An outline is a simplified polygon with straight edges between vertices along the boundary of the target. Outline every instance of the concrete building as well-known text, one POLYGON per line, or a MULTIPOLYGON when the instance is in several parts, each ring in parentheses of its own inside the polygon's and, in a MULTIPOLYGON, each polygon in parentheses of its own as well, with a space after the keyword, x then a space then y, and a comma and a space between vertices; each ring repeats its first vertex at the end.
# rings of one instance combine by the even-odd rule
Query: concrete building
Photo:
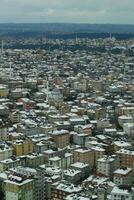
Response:
POLYGON ((1 148, 0 146, 0 161, 8 159, 8 158, 12 157, 13 153, 13 149, 5 145, 4 144, 1 148))
POLYGON ((133 200, 134 198, 134 192, 131 187, 126 187, 128 186, 124 187, 126 186, 122 187, 121 186, 117 187, 116 186, 112 189, 110 199, 113 200, 123 200, 121 199, 127 200, 125 199, 129 200, 133 200))
POLYGON ((81 171, 76 170, 72 169, 68 169, 66 170, 65 170, 63 175, 64 179, 71 183, 76 184, 80 183, 81 179, 81 175, 82 175, 81 171))
POLYGON ((74 162, 82 162, 89 165, 90 168, 92 169, 94 165, 94 151, 92 149, 84 148, 80 148, 75 150, 74 151, 74 162))
POLYGON ((12 110, 14 111, 10 112, 9 116, 12 123, 19 123, 20 121, 20 115, 21 117, 19 110, 12 110))
POLYGON ((49 159, 49 163, 50 165, 59 167, 63 169, 67 169, 73 162, 73 155, 70 153, 65 153, 65 155, 61 156, 62 157, 57 156, 50 158, 49 159))
POLYGON ((83 180, 89 176, 90 170, 89 165, 87 164, 85 164, 81 162, 78 162, 74 163, 70 165, 70 169, 73 169, 81 172, 81 180, 83 180))
POLYGON ((6 200, 21 200, 19 199, 28 200, 32 200, 30 199, 34 200, 35 199, 34 192, 34 182, 33 180, 28 178, 28 179, 26 178, 10 175, 7 181, 6 179, 4 182, 5 199, 6 200))
POLYGON ((53 139, 53 141, 57 144, 55 145, 59 148, 63 148, 68 146, 69 144, 69 132, 66 130, 61 130, 57 131, 53 131, 53 133, 51 135, 53 139))
POLYGON ((78 133, 74 132, 73 135, 73 143, 76 144, 83 146, 85 145, 86 139, 87 137, 88 139, 89 135, 84 133, 78 133))
POLYGON ((9 92, 8 86, 6 85, 0 84, 0 97, 3 97, 4 98, 8 96, 9 92))
POLYGON ((0 123, 0 139, 1 141, 5 141, 9 139, 8 136, 8 129, 6 124, 2 123, 2 120, 0 123))
POLYGON ((77 193, 81 191, 83 189, 79 186, 74 186, 73 184, 61 182, 60 183, 56 182, 58 183, 54 183, 52 186, 52 195, 51 199, 54 200, 61 200, 65 199, 67 195, 74 193, 77 193))
POLYGON ((105 149, 101 147, 97 146, 92 147, 91 148, 94 152, 94 166, 96 166, 97 162, 98 159, 102 158, 105 154, 105 149))
POLYGON ((26 155, 33 152, 33 144, 32 140, 28 139, 24 139, 26 140, 16 140, 15 143, 14 141, 12 145, 13 149, 15 155, 18 156, 26 155))
POLYGON ((134 134, 134 123, 127 123, 123 124, 123 130, 125 133, 126 134, 131 137, 132 136, 133 138, 134 134))
POLYGON ((51 200, 51 184, 55 182, 56 180, 56 182, 61 179, 62 175, 62 171, 61 168, 54 166, 40 165, 37 170, 37 174, 38 190, 38 199, 43 200, 51 200))
POLYGON ((132 151, 124 149, 120 149, 120 150, 116 152, 116 156, 117 155, 119 159, 120 167, 125 167, 132 168, 133 170, 134 164, 134 151, 132 151))
POLYGON ((113 182, 118 185, 131 185, 133 180, 133 176, 132 169, 131 168, 127 168, 123 167, 125 168, 120 168, 114 171, 113 174, 113 182))
POLYGON ((119 166, 119 164, 118 157, 114 155, 112 156, 105 156, 97 160, 97 173, 100 174, 107 176, 111 178, 112 178, 114 170, 115 171, 119 166))
POLYGON ((86 194, 85 196, 80 194, 70 194, 72 195, 68 195, 65 199, 66 200, 90 200, 90 197, 86 197, 86 194))
POLYGON ((45 162, 44 155, 42 154, 33 153, 26 156, 26 166, 33 168, 35 168, 39 167, 39 166, 44 164, 45 162))
POLYGON ((131 115, 127 116, 129 115, 123 115, 118 117, 118 121, 119 125, 123 128, 123 125, 126 123, 133 123, 134 121, 133 117, 131 115))
POLYGON ((26 164, 26 160, 25 156, 23 157, 15 158, 11 158, 4 160, 0 161, 0 171, 4 172, 5 171, 11 168, 19 166, 25 166, 26 164))
POLYGON ((127 148, 126 149, 131 147, 132 145, 130 143, 123 141, 115 141, 114 144, 114 150, 115 152, 123 148, 127 148))

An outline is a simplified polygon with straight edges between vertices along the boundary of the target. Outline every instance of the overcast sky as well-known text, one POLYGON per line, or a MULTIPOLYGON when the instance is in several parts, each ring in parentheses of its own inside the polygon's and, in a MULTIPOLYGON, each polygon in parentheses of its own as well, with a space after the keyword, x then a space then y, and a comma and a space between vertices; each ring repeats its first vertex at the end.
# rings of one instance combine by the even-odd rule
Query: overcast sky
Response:
POLYGON ((83 23, 109 23, 134 24, 134 0, 0 0, 0 23, 7 22, 62 22, 83 23))

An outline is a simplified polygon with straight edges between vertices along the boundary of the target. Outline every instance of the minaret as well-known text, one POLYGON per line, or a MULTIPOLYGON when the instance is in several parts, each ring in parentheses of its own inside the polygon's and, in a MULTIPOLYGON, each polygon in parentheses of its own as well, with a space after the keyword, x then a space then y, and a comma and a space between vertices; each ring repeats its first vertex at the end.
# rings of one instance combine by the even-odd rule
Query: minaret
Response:
POLYGON ((9 66, 10 64, 10 79, 12 76, 12 65, 11 60, 9 66))
POLYGON ((1 48, 1 54, 3 54, 4 42, 2 39, 1 48))
POLYGON ((78 38, 76 33, 76 40, 75 38, 77 44, 78 41, 78 38))
POLYGON ((47 79, 47 85, 46 87, 47 91, 47 95, 46 100, 48 103, 49 95, 49 86, 48 77, 47 79))

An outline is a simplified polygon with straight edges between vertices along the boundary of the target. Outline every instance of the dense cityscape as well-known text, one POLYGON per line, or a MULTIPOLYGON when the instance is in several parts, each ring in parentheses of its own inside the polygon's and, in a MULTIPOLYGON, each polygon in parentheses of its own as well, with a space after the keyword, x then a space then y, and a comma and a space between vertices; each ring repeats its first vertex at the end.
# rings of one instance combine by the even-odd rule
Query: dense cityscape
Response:
POLYGON ((134 39, 118 40, 110 34, 108 38, 99 39, 80 38, 76 35, 75 39, 51 39, 44 36, 35 39, 31 37, 17 39, 8 37, 1 40, 0 65, 0 199, 3 200, 134 200, 134 39), (33 49, 26 48, 33 44, 37 47, 33 49), (25 46, 24 50, 21 45, 25 46), (19 48, 15 48, 17 44, 19 48))

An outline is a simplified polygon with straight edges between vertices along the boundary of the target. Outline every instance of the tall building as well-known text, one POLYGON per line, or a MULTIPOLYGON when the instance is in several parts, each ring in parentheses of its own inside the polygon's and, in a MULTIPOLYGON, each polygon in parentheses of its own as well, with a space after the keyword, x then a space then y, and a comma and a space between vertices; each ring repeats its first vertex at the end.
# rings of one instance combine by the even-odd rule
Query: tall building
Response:
POLYGON ((54 131, 51 136, 52 136, 53 139, 56 144, 57 147, 59 148, 63 148, 68 146, 69 144, 69 132, 66 130, 60 130, 58 131, 54 131))
POLYGON ((2 123, 2 121, 0 121, 0 139, 1 141, 5 141, 8 140, 8 129, 6 124, 2 123))
POLYGON ((4 98, 8 96, 9 91, 7 85, 4 85, 0 84, 0 97, 3 97, 4 98))
POLYGON ((82 162, 89 165, 90 168, 92 169, 94 165, 94 151, 90 149, 86 148, 80 148, 75 150, 74 151, 74 162, 82 162))
POLYGON ((52 194, 51 199, 54 200, 61 200, 65 199, 67 195, 74 193, 76 193, 80 192, 82 188, 79 186, 74 186, 73 184, 61 182, 56 182, 58 183, 54 183, 52 186, 52 191, 51 196, 52 194))
POLYGON ((132 151, 124 149, 120 149, 120 150, 116 152, 117 156, 119 157, 120 167, 128 167, 133 168, 134 166, 134 151, 132 151))
POLYGON ((120 168, 114 171, 113 180, 114 183, 118 185, 131 185, 133 180, 132 168, 131 170, 131 168, 127 168, 123 167, 125 168, 120 168))
POLYGON ((6 200, 32 200, 36 199, 34 197, 34 183, 33 179, 29 179, 29 178, 27 179, 26 177, 22 177, 10 175, 8 180, 5 180, 4 183, 5 199, 6 200))
POLYGON ((26 140, 17 140, 13 143, 13 147, 14 153, 16 156, 26 155, 33 152, 33 144, 32 140, 28 139, 24 139, 26 140))
POLYGON ((121 187, 123 186, 116 187, 116 186, 112 189, 111 194, 111 195, 110 199, 113 200, 133 200, 134 198, 134 192, 131 187, 127 186, 125 186, 121 187))
POLYGON ((13 154, 13 149, 9 147, 6 145, 2 146, 4 147, 0 147, 0 161, 10 158, 13 154))
POLYGON ((100 174, 107 176, 111 178, 112 178, 113 173, 119 166, 119 164, 118 157, 114 155, 112 156, 105 156, 97 160, 97 173, 100 174))

